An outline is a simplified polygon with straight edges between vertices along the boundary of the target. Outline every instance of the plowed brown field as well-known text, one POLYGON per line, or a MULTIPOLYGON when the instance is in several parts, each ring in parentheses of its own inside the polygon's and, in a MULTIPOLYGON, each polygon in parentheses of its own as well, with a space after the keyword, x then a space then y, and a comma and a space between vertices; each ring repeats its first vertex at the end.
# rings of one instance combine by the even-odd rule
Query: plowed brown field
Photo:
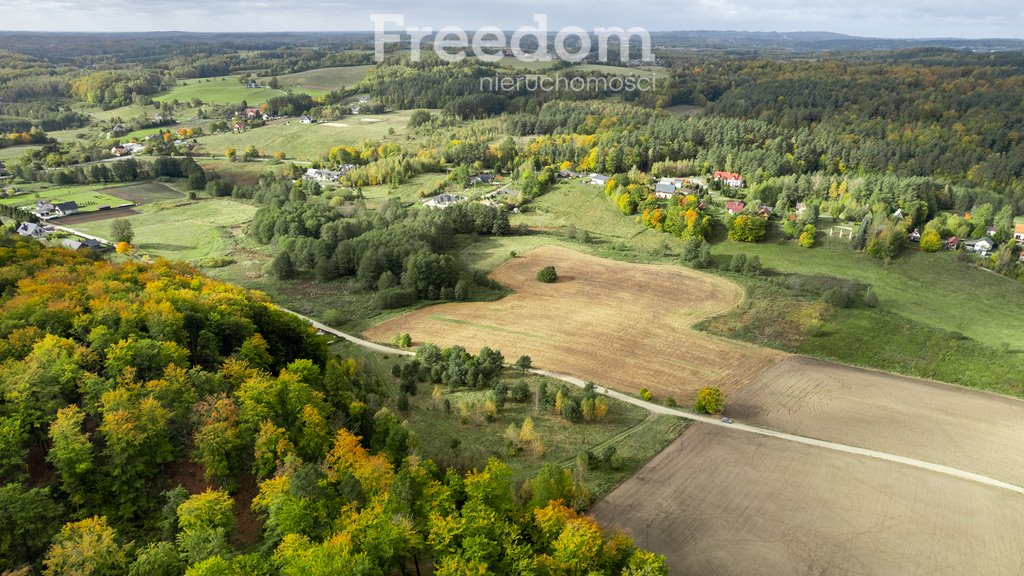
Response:
POLYGON ((687 403, 702 385, 720 386, 727 395, 784 356, 780 353, 700 333, 690 328, 695 322, 737 306, 745 295, 741 288, 721 278, 679 267, 634 264, 604 259, 553 246, 543 246, 511 260, 491 273, 493 278, 516 293, 498 301, 445 304, 424 308, 385 322, 365 332, 368 339, 389 342, 396 333, 410 333, 416 342, 429 342, 442 346, 461 345, 473 352, 486 345, 502 351, 508 361, 529 354, 535 367, 558 371, 616 389, 635 392, 645 386, 659 397, 672 396, 687 403), (553 264, 560 278, 554 284, 537 282, 536 271, 553 264))

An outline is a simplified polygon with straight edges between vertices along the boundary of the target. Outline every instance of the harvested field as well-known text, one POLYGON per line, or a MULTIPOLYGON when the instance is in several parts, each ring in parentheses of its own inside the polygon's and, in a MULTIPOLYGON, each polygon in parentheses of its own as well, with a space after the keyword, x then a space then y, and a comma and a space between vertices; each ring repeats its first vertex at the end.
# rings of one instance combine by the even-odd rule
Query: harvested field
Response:
POLYGON ((555 246, 542 246, 507 262, 492 273, 493 278, 516 293, 498 301, 444 304, 421 309, 385 322, 365 332, 368 339, 389 342, 395 333, 410 333, 416 342, 431 342, 441 346, 462 345, 473 352, 486 345, 501 350, 509 361, 528 354, 536 367, 558 371, 624 391, 636 392, 645 386, 660 398, 671 396, 688 403, 698 389, 706 384, 720 386, 728 394, 782 357, 780 353, 700 333, 689 328, 693 323, 736 306, 743 299, 743 289, 721 278, 678 267, 633 264, 603 259, 555 246), (555 284, 539 283, 535 278, 538 269, 553 264, 560 276, 555 284))
POLYGON ((761 373, 742 389, 728 398, 726 413, 738 421, 801 435, 900 455, 970 471, 1024 486, 1024 460, 1019 456, 1024 439, 1024 401, 966 388, 794 356, 761 373))
POLYGON ((84 212, 65 217, 55 220, 55 223, 64 226, 73 226, 79 224, 107 220, 107 219, 127 217, 141 213, 133 208, 117 208, 108 210, 89 212, 84 212))
POLYGON ((1017 494, 918 469, 696 423, 655 459, 593 507, 592 513, 602 522, 625 530, 642 546, 666 555, 674 574, 787 576, 797 574, 861 575, 1020 574, 1024 563, 1024 550, 1018 540, 1024 525, 1024 501, 1017 494))

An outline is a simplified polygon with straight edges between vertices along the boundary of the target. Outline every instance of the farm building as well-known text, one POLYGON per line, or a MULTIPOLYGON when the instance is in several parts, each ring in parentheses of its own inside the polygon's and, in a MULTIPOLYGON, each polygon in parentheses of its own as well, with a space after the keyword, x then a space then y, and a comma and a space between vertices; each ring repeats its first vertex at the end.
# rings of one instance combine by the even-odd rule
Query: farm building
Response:
POLYGON ((589 175, 588 183, 596 185, 606 186, 611 177, 599 174, 593 173, 589 175))

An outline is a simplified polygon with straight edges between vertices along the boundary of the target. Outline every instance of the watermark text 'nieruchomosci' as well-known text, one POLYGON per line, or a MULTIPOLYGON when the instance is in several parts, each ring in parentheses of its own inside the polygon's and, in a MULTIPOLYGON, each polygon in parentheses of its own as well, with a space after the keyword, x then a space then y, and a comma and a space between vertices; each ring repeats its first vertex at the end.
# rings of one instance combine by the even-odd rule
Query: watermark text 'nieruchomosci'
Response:
POLYGON ((447 26, 435 31, 429 27, 406 27, 404 14, 372 14, 375 39, 375 58, 378 63, 384 60, 386 44, 402 42, 402 34, 387 29, 404 28, 403 32, 408 36, 411 61, 420 61, 424 41, 432 42, 434 53, 444 61, 456 63, 471 55, 485 62, 496 62, 509 54, 522 62, 549 61, 553 59, 549 47, 549 40, 558 59, 573 63, 582 61, 591 55, 594 37, 597 43, 597 62, 608 62, 609 40, 618 41, 620 62, 628 62, 630 55, 630 43, 635 37, 640 43, 641 61, 654 63, 650 34, 644 28, 596 27, 591 34, 578 26, 559 28, 552 40, 546 14, 534 14, 534 26, 522 26, 511 32, 510 37, 506 31, 493 26, 482 27, 470 33, 459 27, 447 26), (528 38, 532 40, 528 44, 533 50, 524 50, 523 41, 528 38))

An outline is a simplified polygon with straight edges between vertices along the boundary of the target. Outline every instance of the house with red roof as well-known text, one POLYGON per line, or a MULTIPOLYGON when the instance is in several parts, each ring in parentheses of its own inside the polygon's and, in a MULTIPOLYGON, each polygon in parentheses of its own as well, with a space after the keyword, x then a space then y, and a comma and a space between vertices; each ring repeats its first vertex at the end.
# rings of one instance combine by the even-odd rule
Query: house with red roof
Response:
POLYGON ((719 171, 715 171, 713 174, 713 179, 724 183, 733 188, 740 188, 744 184, 742 176, 738 173, 719 171))
POLYGON ((1015 227, 1013 237, 1016 242, 1024 247, 1024 224, 1016 224, 1015 227))
POLYGON ((726 204, 726 209, 731 215, 735 215, 740 213, 744 210, 746 206, 744 202, 740 201, 731 201, 726 204))
POLYGON ((946 248, 949 250, 956 250, 960 247, 961 241, 957 237, 953 236, 946 239, 946 248))

